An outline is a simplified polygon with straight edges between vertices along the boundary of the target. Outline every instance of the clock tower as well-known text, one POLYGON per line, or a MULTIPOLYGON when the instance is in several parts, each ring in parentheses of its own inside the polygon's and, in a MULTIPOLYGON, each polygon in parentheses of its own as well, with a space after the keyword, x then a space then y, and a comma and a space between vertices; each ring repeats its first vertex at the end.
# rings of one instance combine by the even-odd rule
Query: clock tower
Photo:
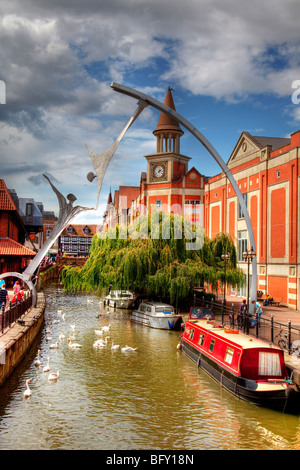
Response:
MULTIPOLYGON (((159 119, 157 127, 153 133, 157 139, 156 146, 156 154, 144 156, 147 160, 147 184, 169 183, 177 181, 188 172, 188 162, 190 158, 180 154, 180 138, 184 134, 176 120, 162 112, 159 119)), ((170 87, 169 88, 163 103, 175 111, 175 107, 170 87)))

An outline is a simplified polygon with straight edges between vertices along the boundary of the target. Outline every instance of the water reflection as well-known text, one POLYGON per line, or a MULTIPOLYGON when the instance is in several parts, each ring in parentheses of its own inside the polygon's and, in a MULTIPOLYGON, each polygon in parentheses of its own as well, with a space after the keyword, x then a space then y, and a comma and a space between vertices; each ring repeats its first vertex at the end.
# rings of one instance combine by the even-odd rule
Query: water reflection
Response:
POLYGON ((228 393, 202 371, 181 352, 177 350, 178 332, 153 330, 130 322, 130 315, 127 311, 100 308, 98 299, 93 296, 76 296, 64 295, 59 287, 53 286, 47 289, 47 308, 43 331, 26 358, 1 390, 0 407, 0 449, 162 449, 299 449, 300 426, 299 418, 259 408, 242 401, 228 393), (107 347, 100 349, 93 348, 94 341, 99 338, 94 331, 105 325, 109 327, 107 347), (56 383, 48 382, 48 374, 42 371, 49 356, 51 372, 59 370, 60 376, 56 383), (67 338, 74 333, 70 326, 76 322, 76 341, 83 346, 77 350, 70 350, 67 338), (31 378, 32 396, 25 401, 23 394, 26 378, 31 378), (47 338, 46 328, 51 328, 52 343, 58 341, 59 348, 51 350, 47 338), (135 352, 127 354, 121 352, 121 348, 126 345, 138 348, 135 352), (42 365, 38 368, 33 364, 39 348, 42 365), (121 346, 117 351, 111 350, 112 340, 121 346), (65 337, 59 340, 61 330, 65 337))

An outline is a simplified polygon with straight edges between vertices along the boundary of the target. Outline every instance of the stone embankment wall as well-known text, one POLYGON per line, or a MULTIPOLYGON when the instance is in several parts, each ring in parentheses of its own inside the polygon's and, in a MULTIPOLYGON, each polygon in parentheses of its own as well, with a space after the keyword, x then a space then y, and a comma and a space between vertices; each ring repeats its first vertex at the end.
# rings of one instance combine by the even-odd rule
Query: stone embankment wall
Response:
POLYGON ((39 292, 37 295, 37 302, 36 307, 30 309, 21 317, 20 322, 17 322, 2 335, 0 337, 0 386, 2 386, 5 381, 11 374, 24 357, 32 345, 43 324, 46 302, 44 292, 39 292))

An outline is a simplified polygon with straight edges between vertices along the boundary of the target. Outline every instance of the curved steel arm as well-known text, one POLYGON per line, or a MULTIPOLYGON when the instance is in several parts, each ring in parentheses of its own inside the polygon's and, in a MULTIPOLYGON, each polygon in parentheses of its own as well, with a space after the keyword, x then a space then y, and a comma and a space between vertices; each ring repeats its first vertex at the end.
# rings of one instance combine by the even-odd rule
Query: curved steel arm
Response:
MULTIPOLYGON (((250 243, 253 250, 256 251, 254 235, 249 213, 241 192, 231 172, 224 161, 216 150, 204 136, 188 121, 174 110, 155 99, 143 93, 112 81, 111 87, 116 91, 134 98, 145 102, 173 118, 188 130, 198 140, 199 140, 212 156, 224 172, 232 185, 242 209, 245 219, 249 235, 250 243)), ((252 263, 252 277, 251 296, 251 300, 256 300, 257 292, 257 260, 255 256, 252 263)), ((250 314, 253 310, 253 305, 250 303, 250 314)))

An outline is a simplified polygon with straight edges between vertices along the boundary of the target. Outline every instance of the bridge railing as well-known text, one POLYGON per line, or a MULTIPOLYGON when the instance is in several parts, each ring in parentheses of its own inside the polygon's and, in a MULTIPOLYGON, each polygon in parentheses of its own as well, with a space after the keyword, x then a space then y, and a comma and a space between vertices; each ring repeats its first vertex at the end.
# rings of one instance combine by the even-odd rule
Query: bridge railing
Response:
POLYGON ((3 334, 6 329, 11 327, 16 321, 22 322, 21 318, 32 306, 32 297, 30 292, 26 290, 23 300, 12 304, 11 300, 6 308, 4 303, 0 309, 0 334, 3 334))
POLYGON ((244 318, 240 318, 238 308, 233 302, 232 305, 224 303, 224 301, 217 301, 212 298, 211 300, 207 300, 203 297, 199 298, 194 297, 194 305, 204 306, 212 309, 216 317, 221 320, 222 324, 227 325, 266 341, 275 345, 279 345, 283 349, 290 355, 295 353, 295 351, 300 355, 300 328, 293 326, 290 320, 286 323, 275 321, 273 314, 268 318, 262 315, 259 319, 258 315, 250 316, 246 315, 244 318))

